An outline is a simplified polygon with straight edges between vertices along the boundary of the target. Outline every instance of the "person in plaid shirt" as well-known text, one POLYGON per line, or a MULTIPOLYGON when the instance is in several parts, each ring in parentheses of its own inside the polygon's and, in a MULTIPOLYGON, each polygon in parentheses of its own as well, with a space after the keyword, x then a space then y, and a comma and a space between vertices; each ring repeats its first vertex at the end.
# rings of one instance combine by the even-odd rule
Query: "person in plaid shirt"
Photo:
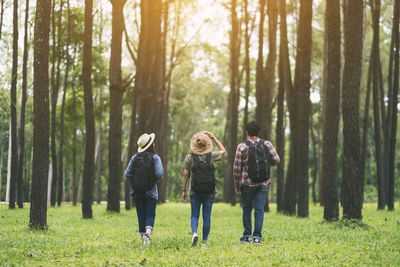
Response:
MULTIPOLYGON (((233 168, 233 174, 235 185, 235 192, 242 195, 242 204, 243 212, 242 217, 244 229, 243 235, 240 239, 241 242, 246 243, 254 242, 256 244, 261 244, 261 234, 264 217, 264 210, 269 184, 271 184, 271 180, 269 179, 263 182, 256 183, 249 178, 247 172, 248 148, 247 143, 243 142, 238 145, 236 152, 233 168), (254 230, 252 233, 251 213, 252 215, 253 203, 255 211, 254 213, 255 221, 254 230)), ((260 130, 259 122, 253 121, 246 124, 246 131, 248 140, 254 144, 259 142, 260 138, 258 137, 260 130)), ((280 158, 271 142, 265 140, 265 146, 269 149, 270 165, 275 165, 280 162, 280 158)))

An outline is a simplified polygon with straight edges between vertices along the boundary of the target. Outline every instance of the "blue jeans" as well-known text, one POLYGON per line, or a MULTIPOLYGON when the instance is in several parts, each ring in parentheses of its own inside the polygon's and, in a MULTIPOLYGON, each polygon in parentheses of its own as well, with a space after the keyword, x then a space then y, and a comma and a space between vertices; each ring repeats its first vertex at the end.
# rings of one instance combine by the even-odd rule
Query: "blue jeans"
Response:
POLYGON ((203 221, 203 235, 202 237, 203 241, 207 241, 210 230, 211 224, 211 216, 212 206, 214 199, 214 193, 210 193, 208 194, 197 194, 193 195, 190 197, 191 205, 191 227, 192 233, 197 232, 198 227, 198 223, 201 204, 203 207, 202 211, 203 221))
POLYGON ((243 213, 242 217, 244 229, 243 236, 253 236, 262 237, 261 233, 263 224, 264 216, 264 206, 265 206, 268 189, 268 185, 262 185, 253 187, 247 186, 242 186, 241 190, 242 192, 242 203, 243 213), (254 216, 255 220, 254 225, 254 231, 252 234, 252 210, 254 206, 254 216))
POLYGON ((154 225, 155 218, 156 212, 156 206, 157 200, 148 195, 147 192, 142 192, 138 193, 134 192, 133 196, 135 201, 137 214, 138 217, 139 231, 142 236, 146 231, 147 228, 153 229, 154 225))

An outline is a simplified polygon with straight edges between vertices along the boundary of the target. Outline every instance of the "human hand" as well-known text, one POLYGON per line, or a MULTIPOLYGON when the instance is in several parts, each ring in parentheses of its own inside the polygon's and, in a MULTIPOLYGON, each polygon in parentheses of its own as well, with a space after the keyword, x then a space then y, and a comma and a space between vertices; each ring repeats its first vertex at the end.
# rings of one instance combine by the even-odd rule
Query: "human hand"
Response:
POLYGON ((187 198, 187 193, 188 192, 184 191, 182 193, 182 198, 183 202, 185 202, 186 204, 187 198))
POLYGON ((268 185, 272 184, 271 178, 270 180, 269 178, 266 182, 267 186, 268 185))
POLYGON ((241 194, 241 188, 239 184, 235 184, 235 191, 237 194, 241 194))
POLYGON ((206 131, 205 134, 213 140, 215 139, 215 136, 210 132, 206 131))

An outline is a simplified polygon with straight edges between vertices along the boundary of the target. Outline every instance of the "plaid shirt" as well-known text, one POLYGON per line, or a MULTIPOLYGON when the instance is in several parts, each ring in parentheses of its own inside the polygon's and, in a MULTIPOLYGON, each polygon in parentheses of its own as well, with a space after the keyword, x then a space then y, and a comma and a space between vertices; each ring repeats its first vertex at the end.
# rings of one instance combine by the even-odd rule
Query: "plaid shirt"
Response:
MULTIPOLYGON (((248 177, 247 168, 248 154, 247 156, 248 146, 243 142, 238 145, 236 152, 233 168, 233 175, 235 183, 236 184, 243 186, 243 185, 248 186, 257 186, 262 184, 266 184, 266 182, 256 183, 252 182, 250 178, 248 177)), ((265 145, 269 148, 270 160, 271 165, 275 165, 280 162, 280 158, 271 142, 265 140, 265 145)), ((249 137, 249 139, 252 143, 259 142, 260 138, 256 136, 252 136, 254 137, 249 137)))

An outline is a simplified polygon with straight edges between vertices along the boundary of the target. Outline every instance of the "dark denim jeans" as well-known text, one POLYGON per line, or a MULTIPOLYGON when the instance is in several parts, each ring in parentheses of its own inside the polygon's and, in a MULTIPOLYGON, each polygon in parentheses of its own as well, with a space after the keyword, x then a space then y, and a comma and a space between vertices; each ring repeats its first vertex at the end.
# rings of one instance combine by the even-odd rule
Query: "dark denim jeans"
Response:
POLYGON ((193 195, 190 197, 191 205, 191 227, 192 233, 197 232, 198 227, 198 223, 201 204, 203 208, 202 210, 203 224, 203 233, 202 240, 207 241, 210 230, 211 224, 211 216, 212 206, 214 199, 214 193, 210 193, 208 194, 197 194, 193 195))
POLYGON ((268 189, 268 185, 262 185, 253 187, 247 186, 242 186, 241 191, 242 189, 242 203, 243 213, 242 217, 244 229, 243 236, 253 236, 262 237, 261 233, 263 224, 264 216, 264 206, 265 206, 268 189), (254 206, 254 231, 252 234, 252 210, 254 206))
POLYGON ((143 192, 139 193, 134 192, 133 195, 135 201, 138 219, 139 229, 140 234, 144 234, 146 232, 146 228, 148 228, 153 229, 154 225, 155 218, 156 212, 156 206, 157 200, 148 195, 147 192, 143 192))

